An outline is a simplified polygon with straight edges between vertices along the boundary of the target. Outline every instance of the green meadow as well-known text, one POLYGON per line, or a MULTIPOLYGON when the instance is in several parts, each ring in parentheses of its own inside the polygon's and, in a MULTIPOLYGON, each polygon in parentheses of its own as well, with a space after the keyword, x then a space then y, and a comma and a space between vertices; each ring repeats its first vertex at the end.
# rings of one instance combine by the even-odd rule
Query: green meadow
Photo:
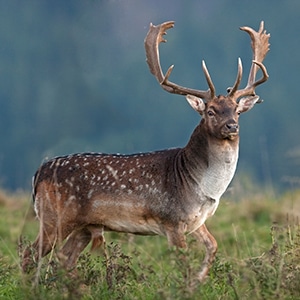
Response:
POLYGON ((254 190, 248 195, 240 191, 230 194, 226 194, 214 216, 205 223, 218 242, 219 247, 216 260, 212 267, 207 279, 194 290, 190 288, 191 279, 199 267, 204 255, 203 245, 197 245, 193 239, 189 239, 189 250, 169 249, 165 237, 144 237, 125 234, 106 233, 106 245, 97 253, 91 253, 87 250, 81 256, 77 265, 78 273, 76 277, 70 278, 59 265, 55 250, 47 256, 34 272, 28 275, 21 274, 20 265, 20 254, 23 248, 33 242, 38 231, 38 224, 32 208, 30 195, 22 193, 11 194, 0 191, 0 299, 157 299, 300 299, 300 229, 299 225, 300 199, 300 191, 293 191, 278 195, 262 191, 254 190))

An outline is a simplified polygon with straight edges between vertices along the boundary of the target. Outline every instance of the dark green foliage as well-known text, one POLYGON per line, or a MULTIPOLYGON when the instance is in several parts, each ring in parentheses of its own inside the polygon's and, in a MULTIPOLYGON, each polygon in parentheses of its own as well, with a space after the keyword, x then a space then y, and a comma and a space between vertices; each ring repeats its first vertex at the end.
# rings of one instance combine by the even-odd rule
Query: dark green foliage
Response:
POLYGON ((28 196, 11 195, 1 192, 0 226, 2 230, 0 244, 0 299, 113 299, 226 299, 298 299, 300 295, 299 281, 300 277, 300 257, 299 192, 289 193, 275 199, 266 194, 254 194, 243 198, 238 202, 233 202, 223 199, 215 215, 207 221, 207 226, 214 235, 219 245, 217 257, 205 282, 192 289, 191 284, 204 256, 204 246, 198 244, 192 239, 188 238, 189 249, 168 249, 165 237, 143 237, 116 233, 106 234, 106 245, 97 253, 90 254, 87 249, 80 257, 76 269, 69 273, 62 268, 57 258, 57 251, 53 251, 27 275, 21 273, 17 247, 20 233, 27 238, 19 240, 19 254, 34 238, 38 230, 38 223, 30 210, 24 215, 30 205, 28 196))
MULTIPOLYGON (((158 270, 156 265, 152 265, 136 250, 130 253, 131 257, 116 243, 110 243, 106 248, 106 257, 95 256, 85 253, 81 255, 78 264, 78 275, 70 278, 55 260, 50 260, 46 265, 42 266, 38 282, 29 289, 30 282, 23 281, 20 288, 25 290, 30 295, 39 298, 42 294, 45 299, 85 299, 95 299, 101 295, 101 299, 196 299, 207 299, 223 297, 221 299, 296 299, 300 297, 299 281, 300 277, 300 253, 299 249, 300 243, 300 232, 299 225, 291 224, 286 227, 271 228, 273 243, 268 251, 256 257, 247 257, 243 252, 239 258, 229 257, 225 258, 222 254, 218 254, 209 276, 204 284, 199 284, 196 289, 191 289, 191 280, 197 269, 202 258, 190 242, 190 250, 181 250, 171 249, 165 252, 162 263, 163 269, 158 270), (280 235, 273 230, 281 231, 280 235), (59 295, 56 291, 63 291, 59 295)), ((2 282, 15 292, 11 278, 11 270, 13 270, 18 281, 18 275, 15 268, 1 261, 2 282)))
POLYGON ((285 226, 278 226, 278 224, 274 224, 271 228, 272 242, 272 248, 266 253, 259 257, 249 259, 248 264, 249 268, 255 273, 255 277, 250 283, 259 290, 262 298, 270 297, 271 296, 280 298, 283 293, 286 298, 295 299, 300 298, 300 288, 299 284, 300 276, 300 271, 299 267, 300 263, 300 229, 298 221, 296 224, 292 223, 285 226))

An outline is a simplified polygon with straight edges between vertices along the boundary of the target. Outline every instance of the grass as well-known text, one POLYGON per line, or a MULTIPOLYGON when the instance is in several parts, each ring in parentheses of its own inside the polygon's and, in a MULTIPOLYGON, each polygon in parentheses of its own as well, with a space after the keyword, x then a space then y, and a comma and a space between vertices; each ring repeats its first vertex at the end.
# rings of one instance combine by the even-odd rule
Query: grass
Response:
POLYGON ((300 228, 298 216, 300 212, 300 191, 293 191, 277 197, 255 192, 251 195, 229 195, 223 199, 216 213, 206 224, 218 242, 219 247, 216 261, 212 267, 206 282, 198 286, 194 292, 189 289, 190 278, 198 269, 204 254, 204 248, 198 246, 194 240, 189 239, 189 250, 181 250, 169 249, 165 237, 142 237, 124 234, 111 233, 106 235, 106 247, 97 254, 86 251, 82 254, 78 263, 78 276, 70 278, 60 266, 55 251, 44 260, 38 274, 22 275, 19 265, 20 261, 18 247, 22 248, 34 240, 38 230, 38 224, 31 207, 30 195, 22 193, 10 195, 2 191, 0 195, 0 299, 163 299, 300 299, 300 228), (21 234, 25 239, 19 242, 21 234))

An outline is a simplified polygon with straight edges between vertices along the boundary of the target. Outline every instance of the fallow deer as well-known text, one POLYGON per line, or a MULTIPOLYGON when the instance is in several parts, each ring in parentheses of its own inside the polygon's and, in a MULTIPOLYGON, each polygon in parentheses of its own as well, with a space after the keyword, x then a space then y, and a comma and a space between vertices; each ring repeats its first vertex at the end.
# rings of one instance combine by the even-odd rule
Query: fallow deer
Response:
MULTIPOLYGON (((238 89, 242 76, 242 64, 239 58, 237 77, 233 87, 227 90, 227 95, 216 96, 214 85, 203 60, 202 67, 209 87, 207 91, 185 88, 168 80, 174 66, 171 66, 164 76, 160 65, 159 44, 165 41, 163 37, 167 30, 175 26, 173 21, 155 26, 151 24, 145 40, 146 57, 150 69, 163 89, 171 93, 185 95, 188 102, 202 117, 200 123, 195 129, 185 147, 147 153, 128 155, 92 153, 76 154, 54 158, 42 165, 37 171, 33 179, 33 190, 34 208, 40 222, 39 234, 32 246, 35 250, 35 257, 37 261, 48 254, 58 242, 62 246, 59 252, 64 259, 65 267, 69 270, 75 267, 79 254, 92 240, 92 248, 98 248, 104 241, 103 232, 112 231, 145 235, 159 235, 166 236, 169 244, 178 247, 187 248, 186 235, 190 234, 206 246, 206 254, 195 280, 203 281, 207 274, 217 252, 217 242, 204 225, 206 220, 215 213, 222 195, 226 190, 234 175, 238 159, 239 143, 239 114, 249 110, 260 101, 254 89, 268 79, 267 70, 262 63, 269 49, 269 36, 264 29, 262 21, 258 32, 249 27, 240 27, 250 35, 252 43, 253 59, 247 85, 242 89, 238 89), (263 77, 256 81, 256 75, 260 68, 263 77), (67 238, 65 244, 61 243, 67 238)), ((22 268, 26 272, 30 270, 33 259, 31 253, 32 249, 28 247, 23 254, 22 268)))

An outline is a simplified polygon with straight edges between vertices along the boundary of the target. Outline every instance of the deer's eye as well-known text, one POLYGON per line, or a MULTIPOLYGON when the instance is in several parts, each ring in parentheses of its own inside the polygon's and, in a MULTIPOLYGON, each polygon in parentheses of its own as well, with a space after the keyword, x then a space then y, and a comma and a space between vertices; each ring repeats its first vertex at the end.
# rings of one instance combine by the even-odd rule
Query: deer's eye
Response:
POLYGON ((209 117, 212 117, 216 114, 211 110, 209 110, 207 113, 209 117))

